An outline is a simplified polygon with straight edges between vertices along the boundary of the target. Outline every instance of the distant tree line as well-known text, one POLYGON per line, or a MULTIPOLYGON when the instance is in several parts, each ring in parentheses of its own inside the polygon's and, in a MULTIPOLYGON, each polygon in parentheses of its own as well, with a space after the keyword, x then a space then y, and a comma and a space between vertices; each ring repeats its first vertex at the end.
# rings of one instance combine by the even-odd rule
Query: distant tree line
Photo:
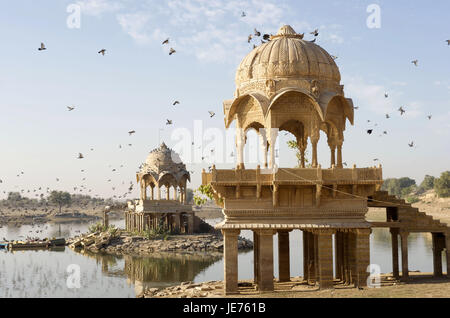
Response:
POLYGON ((382 190, 387 191, 392 195, 395 195, 402 198, 406 198, 408 202, 412 202, 413 203, 418 201, 417 195, 423 194, 425 192, 429 190, 434 189, 438 197, 450 197, 450 171, 442 172, 439 178, 435 178, 434 176, 426 175, 424 179, 420 185, 417 185, 415 180, 407 177, 399 178, 390 178, 385 180, 381 188, 382 190))

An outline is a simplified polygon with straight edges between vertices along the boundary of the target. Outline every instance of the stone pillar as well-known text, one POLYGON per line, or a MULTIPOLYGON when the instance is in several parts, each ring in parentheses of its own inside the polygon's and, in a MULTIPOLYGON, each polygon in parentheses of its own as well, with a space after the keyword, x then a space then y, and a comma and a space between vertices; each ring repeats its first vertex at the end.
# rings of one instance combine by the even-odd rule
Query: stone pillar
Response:
POLYGON ((317 245, 318 273, 319 289, 328 289, 333 288, 333 260, 332 237, 332 231, 326 230, 318 230, 316 234, 317 240, 317 245))
POLYGON ((188 234, 193 234, 194 232, 194 215, 193 213, 189 213, 188 215, 187 213, 188 223, 188 234))
POLYGON ((366 229, 357 229, 355 235, 355 287, 367 287, 367 279, 369 275, 367 269, 370 264, 370 235, 371 231, 369 227, 366 229))
POLYGON ((177 213, 175 214, 174 215, 175 230, 179 233, 181 233, 181 218, 180 213, 177 213))
POLYGON ((304 230, 302 231, 303 235, 303 280, 307 282, 308 280, 308 266, 309 262, 308 251, 308 242, 309 236, 307 231, 304 230))
POLYGON ((338 140, 337 147, 337 167, 339 168, 343 168, 342 159, 342 150, 343 140, 338 140))
POLYGON ((274 230, 259 230, 258 238, 259 244, 259 249, 258 253, 259 257, 259 270, 258 277, 259 279, 258 288, 260 292, 269 291, 273 291, 274 289, 273 259, 273 240, 274 230))
POLYGON ((186 204, 187 204, 187 188, 185 184, 183 191, 184 189, 183 194, 183 203, 186 204))
POLYGON ((225 295, 235 294, 239 294, 238 287, 238 236, 241 230, 222 230, 224 241, 224 291, 225 295))
POLYGON ((316 280, 316 262, 315 243, 315 236, 312 232, 307 232, 308 239, 307 240, 308 248, 307 246, 308 260, 308 284, 315 284, 316 280))
POLYGON ((260 137, 261 145, 263 152, 263 167, 266 168, 268 167, 267 156, 267 138, 266 138, 264 129, 261 129, 260 133, 260 137))
POLYGON ((149 187, 151 188, 151 200, 154 200, 154 186, 149 187))
POLYGON ((347 245, 348 261, 347 265, 348 269, 347 279, 347 284, 351 284, 355 283, 356 275, 356 246, 355 233, 351 232, 347 232, 347 245))
POLYGON ((442 258, 443 242, 442 238, 443 238, 441 233, 432 233, 432 239, 433 261, 433 276, 436 277, 442 277, 442 258))
POLYGON ((447 278, 450 278, 450 232, 448 232, 445 237, 446 241, 445 243, 446 245, 446 258, 447 274, 447 278))
POLYGON ((160 200, 161 198, 161 194, 159 185, 157 185, 156 188, 157 194, 157 198, 155 199, 160 200))
POLYGON ((273 170, 276 165, 275 158, 275 149, 276 141, 278 134, 278 129, 270 129, 269 132, 268 140, 269 144, 269 152, 270 156, 269 161, 269 168, 273 170))
POLYGON ((336 276, 335 274, 336 279, 343 280, 343 250, 342 252, 343 245, 342 234, 344 233, 337 231, 334 236, 335 240, 335 262, 336 276))
POLYGON ((289 235, 289 231, 279 230, 278 233, 278 246, 279 278, 279 282, 285 282, 290 281, 290 260, 289 235))
POLYGON ((317 153, 317 149, 318 137, 317 139, 313 139, 311 140, 312 146, 312 167, 316 168, 318 164, 317 153))
POLYGON ((393 276, 394 278, 398 279, 400 278, 399 271, 399 265, 398 244, 398 237, 399 229, 397 228, 391 228, 390 231, 391 235, 392 247, 392 256, 393 276))
POLYGON ((147 185, 148 184, 144 183, 143 188, 143 200, 147 200, 147 185))
POLYGON ((405 231, 400 231, 401 243, 402 270, 402 274, 401 281, 405 281, 405 282, 409 280, 408 256, 408 237, 409 233, 405 231))
POLYGON ((254 230, 253 231, 253 252, 254 272, 254 283, 257 285, 259 281, 258 272, 259 274, 259 253, 258 255, 259 249, 259 245, 258 232, 254 230))
POLYGON ((243 129, 238 127, 237 126, 236 136, 236 140, 237 160, 237 166, 241 168, 243 167, 244 163, 244 155, 245 137, 245 133, 243 129))

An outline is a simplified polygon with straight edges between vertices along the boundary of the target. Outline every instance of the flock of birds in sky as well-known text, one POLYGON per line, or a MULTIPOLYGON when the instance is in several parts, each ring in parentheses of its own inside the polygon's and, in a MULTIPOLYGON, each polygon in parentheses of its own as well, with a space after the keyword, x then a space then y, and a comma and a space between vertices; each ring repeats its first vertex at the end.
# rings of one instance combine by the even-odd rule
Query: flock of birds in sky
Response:
MULTIPOLYGON (((247 40, 249 44, 258 38, 260 39, 261 44, 271 41, 272 34, 262 33, 255 28, 253 33, 248 35, 247 40)), ((130 182, 127 192, 119 196, 115 195, 113 197, 118 199, 123 198, 132 193, 133 187, 133 182, 130 182)), ((91 193, 93 189, 88 189, 83 185, 77 187, 73 187, 74 191, 85 192, 91 193)), ((314 37, 310 42, 316 42, 320 30, 316 29, 309 33, 314 37)), ((402 106, 397 109, 401 117, 406 113, 406 106, 402 106)), ((48 49, 42 41, 38 51, 44 51, 48 49)), ((162 43, 163 46, 170 44, 170 38, 166 38, 162 43)), ((172 47, 170 47, 169 52, 170 56, 178 52, 172 47)), ((416 67, 419 67, 419 61, 416 59, 410 62, 416 67)), ((74 111, 77 107, 73 106, 67 106, 67 110, 70 112, 74 111)), ((106 51, 104 48, 98 51, 98 53, 105 57, 106 51)), ((77 159, 85 159, 85 155, 82 153, 78 153, 77 159)), ((167 119, 165 125, 173 125, 173 121, 171 119, 167 119)), ((208 112, 211 119, 215 116, 215 112, 209 110, 208 112)), ((180 100, 175 100, 172 104, 172 106, 176 106, 180 104, 180 100)), ((374 127, 365 131, 370 135, 374 132, 374 127)), ((137 132, 134 130, 127 131, 130 137, 137 132)), ((41 191, 44 188, 40 187, 37 189, 33 189, 33 193, 41 191)), ((21 189, 21 193, 32 193, 30 190, 21 189)), ((412 141, 407 145, 411 148, 415 146, 414 141, 412 141)), ((388 133, 385 129, 379 136, 387 135, 388 133)), ((25 174, 22 170, 16 177, 20 177, 25 174)), ((241 17, 244 18, 247 16, 246 12, 242 12, 241 17)), ((385 114, 386 119, 392 118, 390 114, 385 114)), ((428 120, 431 120, 432 116, 431 114, 427 116, 428 120)), ((385 98, 389 98, 387 91, 384 95, 385 98)), ((446 40, 448 46, 450 46, 450 40, 446 40)), ((47 187, 45 192, 49 193, 50 189, 47 187)), ((210 149, 211 154, 214 154, 214 149, 210 149)), ((257 45, 253 43, 253 49, 257 47, 257 45)), ((60 182, 60 178, 56 178, 56 182, 60 182)), ((41 194, 34 194, 37 196, 43 196, 42 192, 41 194)), ((330 55, 335 60, 337 56, 330 55)), ((115 172, 118 170, 114 168, 111 172, 115 172)), ((379 161, 379 159, 375 157, 374 161, 379 161)), ((4 180, 0 179, 0 184, 2 184, 4 180)), ((106 181, 111 183, 111 178, 106 181)), ((112 187, 113 192, 117 187, 112 187)), ((119 145, 119 149, 121 149, 123 145, 119 145)), ((230 157, 234 156, 233 151, 230 157)), ((366 121, 369 123, 372 121, 368 120, 366 121)), ((82 181, 87 180, 84 177, 82 181)), ((90 150, 95 151, 92 147, 90 150)), ((128 146, 132 146, 132 144, 128 144, 128 146)), ((206 158, 202 157, 202 161, 206 158)), ((81 170, 82 174, 85 170, 81 170)), ((344 166, 347 166, 344 161, 344 166)), ((304 33, 300 35, 303 37, 304 33)), ((119 167, 122 168, 123 164, 119 167)), ((354 108, 358 110, 358 107, 354 108)), ((195 171, 191 171, 192 174, 195 171)), ((125 185, 125 182, 121 183, 125 185)))

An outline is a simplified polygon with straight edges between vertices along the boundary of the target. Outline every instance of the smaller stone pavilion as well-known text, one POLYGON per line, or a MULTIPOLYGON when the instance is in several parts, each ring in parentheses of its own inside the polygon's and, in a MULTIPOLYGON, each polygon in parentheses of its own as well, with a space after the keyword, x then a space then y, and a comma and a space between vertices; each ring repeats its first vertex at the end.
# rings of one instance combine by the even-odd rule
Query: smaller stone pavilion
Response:
POLYGON ((163 143, 157 148, 152 150, 136 175, 137 181, 140 186, 140 199, 134 202, 128 201, 128 209, 125 213, 126 230, 139 232, 155 228, 162 224, 166 228, 174 232, 190 234, 194 233, 194 213, 191 205, 187 204, 186 197, 187 182, 190 181, 190 175, 185 166, 177 154, 163 143), (165 187, 165 199, 161 199, 161 188, 165 187), (147 193, 147 188, 150 188, 150 197, 147 193))

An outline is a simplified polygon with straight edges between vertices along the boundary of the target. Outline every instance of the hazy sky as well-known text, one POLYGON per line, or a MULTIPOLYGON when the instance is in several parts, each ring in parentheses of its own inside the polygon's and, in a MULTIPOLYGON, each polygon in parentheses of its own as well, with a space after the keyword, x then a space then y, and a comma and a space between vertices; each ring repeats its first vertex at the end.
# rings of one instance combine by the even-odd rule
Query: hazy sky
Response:
MULTIPOLYGON (((179 0, 165 1, 136 0, 32 1, 3 1, 0 13, 0 37, 3 41, 0 56, 0 180, 0 198, 4 196, 3 191, 44 188, 70 190, 81 185, 102 196, 122 195, 135 178, 135 172, 150 150, 158 145, 158 134, 171 147, 177 144, 172 135, 176 129, 185 129, 193 134, 194 120, 202 120, 203 130, 214 127, 225 133, 222 102, 233 97, 235 71, 240 61, 259 40, 248 44, 247 37, 256 28, 263 33, 275 33, 282 24, 289 24, 307 39, 312 39, 311 31, 318 27, 320 33, 316 43, 338 58, 336 62, 339 66, 346 96, 351 98, 359 109, 355 111, 355 126, 348 124, 343 148, 343 161, 361 167, 374 165, 373 158, 379 158, 383 166, 384 177, 410 176, 420 182, 425 174, 436 175, 450 168, 450 77, 450 48, 445 41, 450 38, 450 2, 446 1, 382 1, 293 1, 252 0, 234 1, 210 0, 179 0), (369 15, 367 8, 371 3, 380 6, 381 28, 368 28, 366 21, 369 15), (80 28, 68 28, 67 20, 71 13, 66 10, 71 3, 81 7, 80 28), (407 113, 401 117, 397 109, 402 105, 407 113), (105 57, 96 52, 103 48, 107 49, 105 57), (38 51, 41 42, 45 43, 47 50, 38 51), (169 57, 169 47, 176 49, 176 53, 169 57), (208 111, 216 111, 216 116, 210 119, 208 111), (369 128, 375 128, 371 136, 364 131, 369 128), (173 119, 173 125, 167 127, 166 119, 173 119), (79 152, 84 153, 85 159, 76 159, 79 152), (170 42, 169 46, 160 43, 168 37, 170 42), (66 107, 74 105, 76 110, 69 112, 66 107), (418 68, 410 62, 419 59, 418 68), (412 140, 417 147, 407 147, 412 140), (135 130, 136 134, 129 136, 129 130, 135 130), (379 137, 385 129, 389 134, 379 137), (171 106, 176 99, 181 104, 171 106)), ((287 138, 282 134, 280 141, 280 164, 288 167, 295 165, 295 154, 285 146, 287 138)), ((211 163, 188 163, 188 169, 193 171, 191 187, 199 187, 201 168, 207 168, 211 163)), ((329 153, 326 141, 323 134, 319 144, 319 161, 324 168, 329 166, 329 153)), ((232 167, 218 162, 217 167, 232 167)), ((136 185, 132 196, 138 196, 136 185)))

